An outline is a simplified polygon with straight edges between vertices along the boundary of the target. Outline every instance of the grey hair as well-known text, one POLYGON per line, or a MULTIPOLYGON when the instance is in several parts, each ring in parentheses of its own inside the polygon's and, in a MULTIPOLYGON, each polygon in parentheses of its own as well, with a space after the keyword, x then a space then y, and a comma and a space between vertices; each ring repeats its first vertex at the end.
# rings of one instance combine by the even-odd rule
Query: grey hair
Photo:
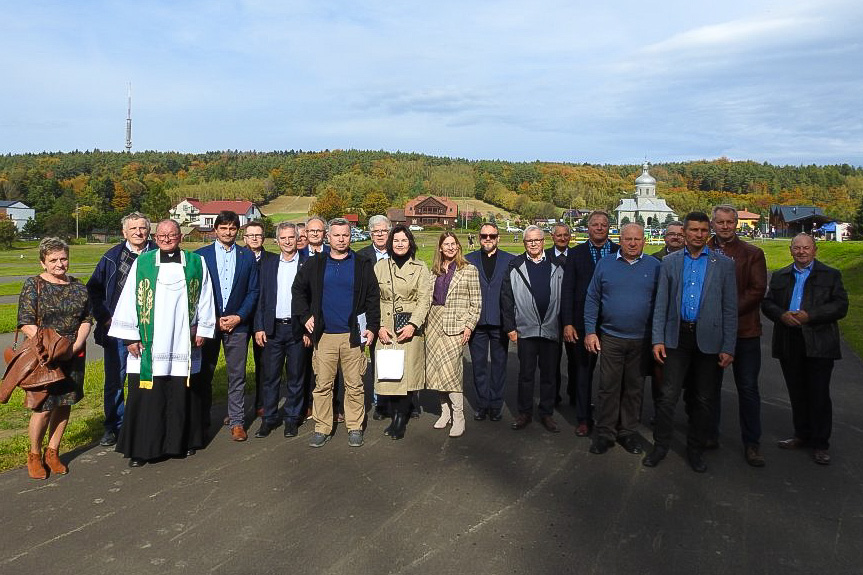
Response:
POLYGON ((644 226, 636 222, 631 222, 624 224, 620 229, 620 234, 622 237, 628 227, 636 227, 641 230, 643 236, 644 232, 644 226))
POLYGON ((350 227, 351 226, 350 222, 346 219, 341 217, 337 217, 330 220, 327 224, 328 229, 334 226, 341 226, 346 225, 350 227))
POLYGON ((562 228, 566 229, 567 232, 571 232, 570 226, 567 224, 562 222, 558 222, 552 227, 552 231, 553 230, 557 228, 562 228))
POLYGON ((68 258, 69 250, 69 245, 63 240, 56 237, 47 237, 42 239, 39 245, 39 253, 40 261, 44 262, 46 256, 50 253, 57 251, 64 251, 68 258))
POLYGON ((542 238, 544 239, 545 237, 545 233, 543 229, 536 225, 530 225, 525 228, 522 238, 526 238, 527 232, 538 231, 542 234, 542 238))
POLYGON ((318 215, 313 215, 306 219, 305 225, 306 224, 307 225, 312 221, 316 220, 321 222, 324 226, 326 232, 327 224, 326 220, 322 217, 318 215))
POLYGON ((721 204, 713 207, 712 210, 711 219, 715 219, 717 211, 729 212, 733 213, 735 221, 739 220, 738 219, 738 213, 735 207, 729 204, 721 204))
POLYGON ((148 232, 151 226, 151 220, 144 214, 140 212, 135 211, 128 214, 121 219, 121 226, 124 231, 126 229, 126 225, 129 221, 142 219, 146 221, 148 232))
POLYGON ((172 219, 169 218, 159 221, 156 227, 158 231, 158 227, 162 225, 162 224, 169 223, 174 226, 177 232, 181 234, 182 234, 182 232, 179 223, 172 219))
POLYGON ((297 234, 297 224, 287 221, 283 221, 277 225, 275 233, 277 238, 281 231, 287 229, 293 229, 297 234))
POLYGON ((381 223, 386 223, 388 229, 392 227, 391 221, 384 215, 374 215, 369 218, 368 223, 368 228, 370 229, 375 226, 381 223))

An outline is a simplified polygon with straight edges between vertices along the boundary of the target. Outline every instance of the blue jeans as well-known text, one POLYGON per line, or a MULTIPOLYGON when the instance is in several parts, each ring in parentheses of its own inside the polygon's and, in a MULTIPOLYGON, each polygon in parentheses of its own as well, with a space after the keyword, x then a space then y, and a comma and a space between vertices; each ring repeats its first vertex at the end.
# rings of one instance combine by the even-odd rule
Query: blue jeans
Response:
MULTIPOLYGON (((759 377, 761 362, 761 347, 760 336, 750 338, 738 338, 736 342, 734 357, 732 368, 738 395, 738 406, 741 435, 744 445, 759 444, 762 431, 761 426, 760 406, 759 377)), ((719 435, 721 408, 721 382, 716 391, 713 414, 715 427, 714 431, 715 435, 719 435)))
POLYGON ((105 416, 104 429, 117 433, 122 425, 124 413, 124 386, 126 378, 127 358, 127 350, 122 340, 106 336, 104 344, 104 412, 105 416))

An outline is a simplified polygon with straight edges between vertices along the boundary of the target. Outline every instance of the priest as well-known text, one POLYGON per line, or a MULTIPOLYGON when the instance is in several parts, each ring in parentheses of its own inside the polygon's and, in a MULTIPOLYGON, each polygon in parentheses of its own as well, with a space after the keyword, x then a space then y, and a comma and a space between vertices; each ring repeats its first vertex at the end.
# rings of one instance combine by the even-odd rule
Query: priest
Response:
POLYGON ((155 238, 158 249, 141 255, 133 263, 113 316, 109 336, 124 340, 128 351, 128 395, 124 424, 118 439, 117 450, 130 460, 129 467, 139 467, 149 461, 175 456, 191 455, 205 442, 199 396, 190 387, 190 375, 199 371, 201 361, 200 348, 206 338, 212 338, 215 330, 215 313, 211 283, 206 266, 199 255, 179 248, 181 233, 178 223, 164 219, 157 226, 155 238))

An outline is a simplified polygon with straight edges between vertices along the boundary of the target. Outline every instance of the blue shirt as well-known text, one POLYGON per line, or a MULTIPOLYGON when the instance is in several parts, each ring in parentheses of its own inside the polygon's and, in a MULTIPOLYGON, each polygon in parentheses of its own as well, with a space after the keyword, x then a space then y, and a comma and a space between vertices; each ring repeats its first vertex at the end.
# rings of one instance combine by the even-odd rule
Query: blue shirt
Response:
POLYGON ((322 298, 322 313, 324 321, 324 333, 333 334, 351 333, 351 313, 353 306, 353 294, 355 267, 354 253, 349 251, 347 257, 340 260, 334 259, 328 254, 318 254, 327 259, 325 268, 322 298))
POLYGON ((697 321, 700 305, 700 301, 707 269, 709 249, 705 246, 697 258, 692 258, 689 253, 688 248, 684 247, 684 261, 682 278, 681 320, 687 322, 693 322, 697 321))
POLYGON ((215 255, 222 299, 222 311, 223 313, 231 294, 234 279, 236 264, 236 255, 237 251, 234 243, 227 249, 221 242, 215 241, 215 255))
POLYGON ((795 264, 793 268, 795 279, 795 284, 793 289, 788 311, 799 311, 801 308, 803 294, 806 280, 808 279, 812 269, 812 261, 810 264, 801 270, 795 264))
POLYGON ((603 258, 611 253, 611 242, 607 240, 601 247, 598 247, 588 240, 590 251, 592 258, 594 264, 597 264, 599 260, 603 258))

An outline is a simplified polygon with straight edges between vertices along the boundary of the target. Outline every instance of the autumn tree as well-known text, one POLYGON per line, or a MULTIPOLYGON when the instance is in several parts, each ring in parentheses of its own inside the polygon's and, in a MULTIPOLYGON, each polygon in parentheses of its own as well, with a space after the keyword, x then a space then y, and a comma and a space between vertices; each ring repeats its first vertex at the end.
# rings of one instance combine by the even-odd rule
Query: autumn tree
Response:
POLYGON ((348 207, 347 203, 344 198, 333 188, 329 186, 325 186, 319 194, 317 198, 311 205, 309 211, 310 215, 316 214, 322 217, 326 220, 341 216, 347 211, 348 207))
POLYGON ((365 210, 366 214, 370 216, 379 214, 386 215, 387 209, 392 205, 386 195, 381 192, 371 192, 364 200, 361 207, 365 210))

